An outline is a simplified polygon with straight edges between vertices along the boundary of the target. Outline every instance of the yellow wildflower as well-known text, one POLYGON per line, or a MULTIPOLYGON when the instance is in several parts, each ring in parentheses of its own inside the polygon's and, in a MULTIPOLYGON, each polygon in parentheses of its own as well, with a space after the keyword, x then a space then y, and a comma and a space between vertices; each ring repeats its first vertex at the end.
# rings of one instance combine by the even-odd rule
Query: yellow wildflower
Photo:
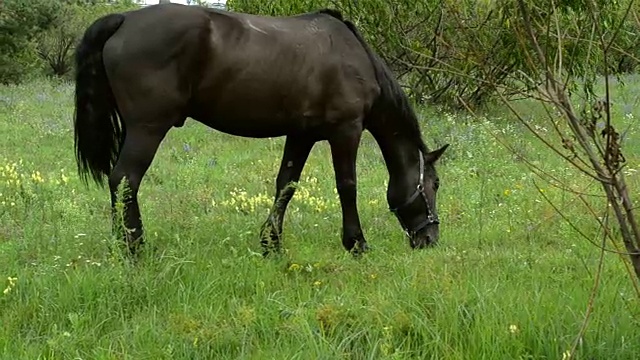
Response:
POLYGON ((43 183, 44 181, 44 180, 40 172, 39 171, 35 171, 37 172, 32 173, 31 178, 35 183, 43 183))
POLYGON ((17 281, 17 277, 8 277, 7 280, 8 280, 8 284, 4 290, 3 289, 3 294, 6 295, 10 293, 13 289, 15 286, 17 281))

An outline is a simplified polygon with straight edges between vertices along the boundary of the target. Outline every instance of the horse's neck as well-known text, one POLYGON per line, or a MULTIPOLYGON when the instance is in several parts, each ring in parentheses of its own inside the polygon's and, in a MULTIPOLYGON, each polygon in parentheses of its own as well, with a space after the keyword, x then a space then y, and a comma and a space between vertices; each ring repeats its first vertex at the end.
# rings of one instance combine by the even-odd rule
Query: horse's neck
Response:
POLYGON ((412 171, 417 167, 419 152, 419 147, 399 132, 380 129, 371 128, 370 131, 380 148, 388 170, 390 178, 390 182, 399 181, 411 175, 412 171))

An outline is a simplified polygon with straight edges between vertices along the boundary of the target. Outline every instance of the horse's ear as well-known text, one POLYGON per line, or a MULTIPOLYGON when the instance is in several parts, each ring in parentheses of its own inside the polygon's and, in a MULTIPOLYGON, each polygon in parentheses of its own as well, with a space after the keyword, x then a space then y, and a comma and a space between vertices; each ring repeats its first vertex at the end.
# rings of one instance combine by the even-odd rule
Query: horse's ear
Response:
POLYGON ((444 146, 425 155, 425 161, 429 163, 434 163, 440 158, 447 148, 448 148, 449 144, 445 144, 444 146))

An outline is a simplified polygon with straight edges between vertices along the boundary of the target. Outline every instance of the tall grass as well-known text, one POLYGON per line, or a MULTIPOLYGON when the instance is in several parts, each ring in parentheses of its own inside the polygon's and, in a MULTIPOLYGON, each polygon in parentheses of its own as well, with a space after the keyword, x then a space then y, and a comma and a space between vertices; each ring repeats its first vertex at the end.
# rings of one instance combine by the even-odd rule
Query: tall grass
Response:
MULTIPOLYGON (((0 90, 0 291, 0 358, 5 359, 166 359, 227 358, 258 359, 408 359, 563 359, 579 331, 600 254, 559 217, 532 182, 534 178, 516 156, 499 145, 505 140, 540 166, 588 192, 589 182, 557 159, 496 108, 481 120, 423 108, 423 131, 430 147, 452 143, 440 166, 441 246, 423 251, 413 251, 387 208, 385 197, 387 174, 379 149, 366 133, 358 157, 358 199, 365 235, 373 250, 359 261, 344 252, 340 240, 341 218, 328 146, 322 142, 315 146, 285 220, 284 256, 266 261, 260 255, 258 232, 270 206, 284 139, 245 139, 216 132, 192 121, 169 133, 143 183, 140 198, 148 238, 141 263, 131 264, 112 248, 108 190, 82 186, 75 172, 72 143, 72 86, 39 82, 0 90)), ((595 300, 595 312, 575 356, 579 359, 634 359, 640 349, 639 310, 618 257, 609 253, 605 258, 602 283, 595 300)), ((538 180, 541 190, 588 234, 597 234, 598 229, 572 196, 538 180)), ((617 91, 616 118, 632 125, 640 115, 635 108, 639 86, 635 77, 617 91)), ((638 130, 632 126, 627 134, 626 150, 630 185, 638 186, 638 130)), ((534 122, 539 114, 531 103, 522 103, 534 122)))

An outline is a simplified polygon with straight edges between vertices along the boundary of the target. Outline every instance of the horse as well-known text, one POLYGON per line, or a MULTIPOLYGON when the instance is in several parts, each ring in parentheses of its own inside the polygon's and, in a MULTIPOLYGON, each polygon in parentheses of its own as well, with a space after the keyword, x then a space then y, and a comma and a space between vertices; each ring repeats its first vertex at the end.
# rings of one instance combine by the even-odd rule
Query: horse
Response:
POLYGON ((179 128, 190 118, 218 131, 247 138, 285 137, 284 149, 277 177, 273 206, 261 228, 260 242, 264 255, 280 251, 285 212, 292 197, 304 166, 315 143, 325 140, 329 143, 342 215, 342 244, 346 250, 357 255, 368 250, 357 207, 356 158, 363 131, 368 129, 380 148, 389 174, 387 202, 414 249, 437 244, 439 237, 439 219, 435 201, 440 182, 434 165, 450 144, 431 152, 423 141, 417 117, 407 97, 385 62, 372 50, 356 27, 337 10, 325 9, 284 17, 261 16, 195 6, 160 4, 101 17, 87 27, 75 51, 74 150, 79 176, 87 186, 90 178, 102 189, 106 177, 111 195, 113 230, 134 255, 145 239, 137 195, 142 180, 167 132, 174 127, 179 128), (127 186, 123 196, 118 190, 122 183, 127 186), (125 206, 116 211, 117 201, 125 206))

